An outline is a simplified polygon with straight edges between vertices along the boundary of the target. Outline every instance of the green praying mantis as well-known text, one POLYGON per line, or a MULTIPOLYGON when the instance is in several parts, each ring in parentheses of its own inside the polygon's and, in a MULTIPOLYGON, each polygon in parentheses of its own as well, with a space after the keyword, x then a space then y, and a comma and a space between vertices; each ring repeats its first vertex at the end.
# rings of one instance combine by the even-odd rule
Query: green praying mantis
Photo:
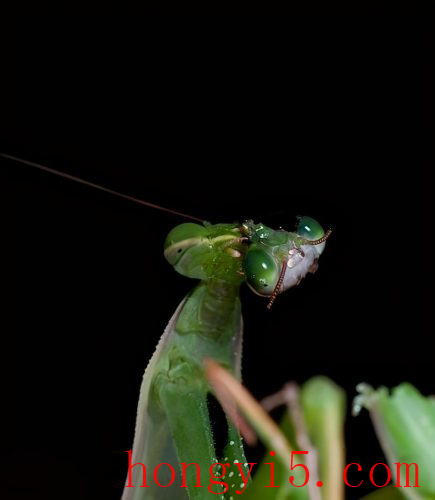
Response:
MULTIPOLYGON (((167 236, 164 247, 165 257, 177 271, 200 282, 175 311, 145 372, 140 394, 134 445, 130 464, 143 463, 148 471, 157 469, 160 464, 197 463, 205 480, 211 465, 223 460, 227 463, 246 463, 241 438, 232 423, 228 420, 228 444, 224 449, 224 456, 219 457, 214 445, 213 432, 207 405, 207 396, 211 391, 210 385, 204 375, 203 361, 211 357, 240 379, 242 327, 239 287, 245 279, 253 292, 269 297, 269 308, 279 293, 295 285, 309 272, 314 272, 328 236, 314 219, 301 217, 296 232, 276 231, 263 225, 247 221, 242 224, 204 224, 184 223, 174 228, 167 236)), ((152 483, 145 494, 138 487, 142 477, 142 469, 135 465, 133 474, 129 474, 123 499, 162 498, 161 486, 152 483)), ((187 491, 180 487, 182 483, 180 476, 172 484, 171 498, 203 498, 204 493, 195 487, 197 470, 192 466, 186 468, 187 491)), ((167 484, 173 479, 162 472, 158 477, 158 484, 167 484)))
MULTIPOLYGON (((140 392, 135 435, 132 450, 127 450, 129 461, 123 500, 207 498, 235 499, 242 493, 248 499, 263 498, 264 484, 253 490, 251 468, 245 459, 243 442, 231 411, 231 403, 224 407, 227 413, 227 442, 222 450, 216 449, 213 423, 210 418, 207 397, 212 392, 219 397, 220 388, 212 384, 204 365, 212 360, 239 380, 241 374, 242 324, 239 288, 245 282, 254 293, 267 297, 270 308, 278 294, 297 284, 307 274, 315 271, 329 234, 313 218, 302 217, 294 232, 273 229, 250 221, 234 224, 183 223, 170 231, 163 246, 166 260, 181 274, 201 281, 181 303, 169 323, 145 372, 140 392), (228 491, 217 481, 210 481, 211 471, 220 477, 217 462, 231 466, 223 480, 228 482, 228 491)), ((356 407, 367 406, 378 422, 384 420, 392 429, 376 430, 390 452, 390 463, 396 455, 402 460, 423 462, 409 453, 413 445, 422 443, 421 428, 427 437, 423 451, 426 470, 430 471, 435 449, 432 445, 435 425, 434 405, 406 387, 399 397, 389 399, 386 393, 363 389, 364 394, 357 399, 356 407), (413 419, 425 424, 412 427, 405 411, 412 403, 425 416, 418 420, 420 414, 412 415, 413 419), (406 429, 406 442, 395 422, 404 414, 402 427, 406 429)), ((42 166, 27 162, 33 166, 112 193, 128 199, 132 198, 42 166)), ((317 418, 323 412, 315 411, 310 421, 306 412, 307 425, 316 430, 322 428, 323 422, 317 418)), ((317 498, 301 489, 287 496, 288 491, 283 492, 282 498, 317 498)), ((406 498, 433 498, 433 484, 426 482, 426 497, 411 492, 406 498)), ((326 440, 324 446, 330 451, 337 448, 336 442, 326 440)), ((302 396, 309 406, 310 392, 309 387, 302 396)), ((247 418, 256 411, 254 406, 247 405, 247 418)), ((320 400, 318 391, 311 398, 317 406, 320 400)), ((321 498, 343 498, 332 490, 332 494, 321 498)), ((337 395, 333 390, 326 395, 330 401, 337 395)), ((320 391, 327 392, 329 387, 323 384, 320 391)), ((257 475, 265 476, 263 467, 257 475)), ((322 443, 315 442, 320 452, 322 443)), ((133 199, 145 205, 161 208, 133 199)), ((198 222, 198 218, 186 216, 198 222)))

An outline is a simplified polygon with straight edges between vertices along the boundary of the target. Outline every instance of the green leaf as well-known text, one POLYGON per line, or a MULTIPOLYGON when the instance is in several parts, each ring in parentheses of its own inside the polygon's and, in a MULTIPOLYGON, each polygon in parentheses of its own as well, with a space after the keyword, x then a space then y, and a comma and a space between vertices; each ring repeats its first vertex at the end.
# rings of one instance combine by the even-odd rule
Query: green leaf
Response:
POLYGON ((406 465, 402 465, 400 469, 400 491, 407 498, 411 500, 423 500, 435 499, 435 403, 432 398, 424 397, 415 387, 408 383, 403 383, 392 390, 392 395, 388 393, 387 389, 382 387, 376 391, 362 383, 358 388, 361 394, 355 398, 354 409, 357 413, 363 405, 369 410, 378 438, 385 454, 392 474, 393 485, 397 485, 397 463, 418 465, 418 483, 420 487, 416 489, 416 469, 414 465, 409 466, 409 478, 410 488, 405 488, 406 465))
POLYGON ((390 485, 379 489, 368 495, 364 496, 361 500, 404 500, 403 496, 400 492, 398 488, 397 489, 394 485, 390 485))
POLYGON ((346 396, 344 391, 331 380, 323 376, 316 376, 305 383, 301 392, 301 401, 304 413, 304 418, 310 439, 317 452, 319 477, 323 484, 321 491, 323 500, 338 500, 344 498, 344 486, 343 475, 345 455, 344 432, 344 425, 346 409, 346 396))
MULTIPOLYGON (((281 421, 280 428, 288 441, 295 444, 295 449, 307 451, 306 438, 311 442, 311 454, 313 454, 313 445, 317 453, 317 464, 319 472, 319 477, 323 485, 318 491, 323 500, 340 500, 344 498, 344 484, 342 475, 344 467, 344 423, 346 408, 346 399, 345 392, 327 377, 318 376, 307 381, 299 392, 299 399, 296 403, 303 412, 301 416, 303 421, 296 424, 294 412, 287 411, 281 421)), ((308 487, 296 488, 289 485, 289 476, 293 475, 295 484, 302 484, 305 480, 305 472, 301 467, 297 467, 291 472, 288 464, 284 464, 278 459, 271 457, 268 450, 263 458, 262 462, 255 474, 254 479, 249 491, 248 500, 308 500, 309 496, 308 487), (265 488, 271 481, 270 465, 263 464, 274 461, 274 482, 282 488, 265 488)), ((294 464, 303 463, 308 464, 306 455, 294 455, 294 464)), ((313 471, 310 467, 310 482, 315 481, 313 471)))

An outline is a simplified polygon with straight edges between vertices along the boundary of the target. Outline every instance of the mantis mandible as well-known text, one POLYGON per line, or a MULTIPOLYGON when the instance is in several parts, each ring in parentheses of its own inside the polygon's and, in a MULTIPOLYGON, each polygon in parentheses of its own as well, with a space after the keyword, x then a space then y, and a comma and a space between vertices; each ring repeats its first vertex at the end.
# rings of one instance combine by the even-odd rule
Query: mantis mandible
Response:
MULTIPOLYGON (((166 260, 181 274, 201 281, 181 303, 171 319, 146 369, 140 392, 135 434, 130 464, 143 463, 148 473, 147 487, 142 485, 143 469, 140 465, 130 468, 122 500, 154 499, 167 497, 172 499, 201 498, 208 494, 206 487, 197 489, 197 467, 187 465, 195 462, 199 467, 202 484, 207 484, 212 464, 223 461, 231 463, 246 462, 241 437, 232 423, 228 419, 228 439, 222 455, 216 450, 207 402, 211 388, 204 375, 203 361, 211 357, 241 379, 242 320, 239 293, 240 285, 245 281, 253 292, 268 298, 270 308, 278 294, 298 284, 303 277, 317 269, 317 263, 330 232, 325 233, 319 223, 308 217, 301 217, 295 232, 276 230, 250 220, 234 224, 184 223, 175 227, 167 236, 164 246, 166 260), (151 480, 151 473, 162 463, 172 464, 177 475, 169 488, 163 488, 151 480), (177 465, 186 463, 184 478, 177 465)), ((28 162, 28 164, 134 201, 140 201, 83 180, 28 162)), ((157 475, 158 483, 165 485, 172 481, 168 468, 160 467, 157 475)), ((154 208, 162 208, 147 202, 141 202, 154 208)), ((201 219, 176 213, 197 221, 201 219)))

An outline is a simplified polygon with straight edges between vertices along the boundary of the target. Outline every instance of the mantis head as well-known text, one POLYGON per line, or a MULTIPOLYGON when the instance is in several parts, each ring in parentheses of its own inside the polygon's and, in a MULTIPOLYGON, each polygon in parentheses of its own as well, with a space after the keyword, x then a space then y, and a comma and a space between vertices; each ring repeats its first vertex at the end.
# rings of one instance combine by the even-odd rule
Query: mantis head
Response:
POLYGON ((244 223, 244 228, 251 243, 245 257, 244 264, 244 269, 248 286, 257 294, 270 298, 268 308, 270 308, 278 294, 298 284, 306 274, 315 272, 318 266, 317 262, 325 247, 325 243, 331 232, 330 230, 325 233, 321 225, 313 218, 305 216, 300 218, 295 232, 278 231, 272 230, 260 224, 253 224, 251 220, 244 223))
POLYGON ((307 216, 299 218, 295 233, 282 230, 274 230, 262 224, 256 224, 252 221, 247 221, 242 224, 206 224, 185 223, 177 226, 167 235, 164 253, 167 260, 179 273, 189 277, 203 280, 219 279, 239 285, 244 279, 255 293, 270 298, 269 308, 278 294, 299 283, 307 273, 316 271, 318 259, 323 251, 330 231, 324 232, 322 226, 315 220, 307 216))

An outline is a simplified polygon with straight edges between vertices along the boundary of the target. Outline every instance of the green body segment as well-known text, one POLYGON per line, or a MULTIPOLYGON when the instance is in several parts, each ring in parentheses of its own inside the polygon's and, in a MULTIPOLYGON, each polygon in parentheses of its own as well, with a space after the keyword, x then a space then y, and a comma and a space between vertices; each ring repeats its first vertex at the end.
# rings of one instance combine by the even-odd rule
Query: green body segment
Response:
MULTIPOLYGON (((165 256, 181 274, 202 280, 188 296, 175 313, 145 373, 141 390, 132 463, 142 463, 146 466, 148 487, 142 488, 142 466, 132 468, 132 488, 125 488, 124 499, 133 500, 205 498, 222 498, 208 491, 210 483, 210 467, 216 462, 231 463, 233 472, 237 471, 234 461, 245 463, 241 437, 228 421, 228 445, 224 451, 224 456, 217 456, 206 400, 211 389, 203 373, 203 361, 207 358, 213 358, 240 378, 241 341, 242 325, 239 287, 243 281, 242 262, 245 246, 237 226, 224 224, 209 226, 200 226, 196 224, 182 224, 170 232, 165 243, 165 256), (156 484, 153 477, 154 470, 161 463, 171 463, 176 476, 171 486, 164 488, 156 484), (187 467, 185 475, 187 487, 180 487, 182 478, 181 462, 199 464, 202 488, 196 487, 197 481, 196 466, 187 467)), ((172 481, 171 469, 165 465, 158 469, 157 477, 160 484, 166 485, 172 481)), ((230 494, 225 494, 216 483, 211 490, 229 499, 230 494)))
POLYGON ((202 225, 191 223, 185 223, 174 228, 167 236, 164 247, 164 253, 166 258, 176 271, 185 276, 202 280, 221 279, 230 283, 239 284, 243 281, 242 264, 242 258, 247 246, 241 241, 242 235, 239 224, 230 224, 202 225))
MULTIPOLYGON (((174 329, 159 357, 151 385, 148 403, 148 424, 155 439, 155 430, 160 429, 158 434, 162 439, 156 440, 151 447, 152 455, 143 457, 148 470, 152 471, 162 462, 171 463, 167 457, 172 457, 172 466, 177 473, 177 479, 168 489, 168 498, 175 499, 213 497, 207 490, 210 480, 209 467, 217 461, 223 461, 224 457, 217 456, 207 406, 207 396, 210 390, 203 373, 202 361, 206 358, 212 357, 234 373, 239 373, 238 362, 238 354, 240 350, 241 316, 237 285, 212 280, 199 284, 187 298, 176 320, 174 329), (202 488, 193 488, 197 483, 195 465, 186 469, 186 482, 190 489, 180 487, 181 472, 178 465, 183 462, 199 464, 202 488)), ((163 489, 151 481, 147 498, 163 498, 163 489)), ((239 445, 237 459, 244 460, 243 453, 239 445)), ((160 483, 168 484, 172 478, 162 477, 160 483)))

